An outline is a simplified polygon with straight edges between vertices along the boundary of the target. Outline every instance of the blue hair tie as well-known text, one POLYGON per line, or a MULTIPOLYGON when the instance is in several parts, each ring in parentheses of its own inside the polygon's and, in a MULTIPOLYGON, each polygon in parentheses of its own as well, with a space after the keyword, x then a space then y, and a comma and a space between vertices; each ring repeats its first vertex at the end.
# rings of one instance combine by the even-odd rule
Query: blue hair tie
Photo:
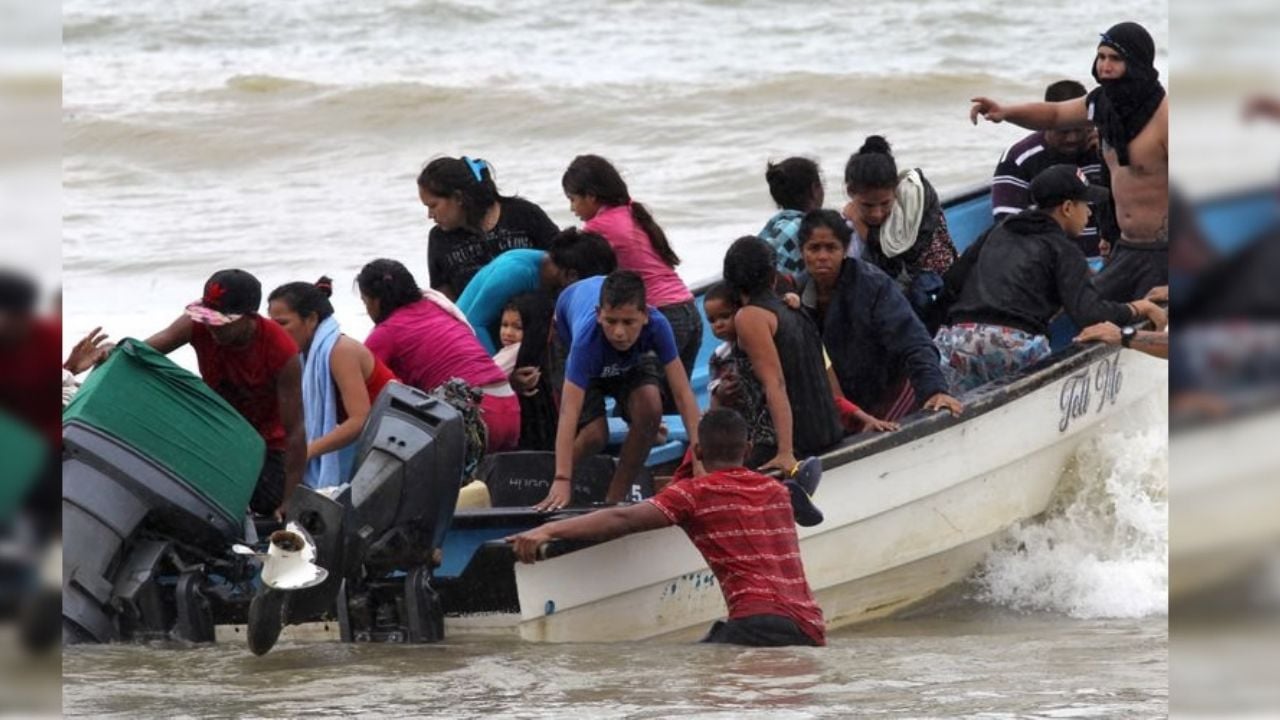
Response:
POLYGON ((463 155, 461 158, 469 167, 477 183, 483 182, 482 173, 488 166, 487 162, 482 159, 473 159, 463 155))

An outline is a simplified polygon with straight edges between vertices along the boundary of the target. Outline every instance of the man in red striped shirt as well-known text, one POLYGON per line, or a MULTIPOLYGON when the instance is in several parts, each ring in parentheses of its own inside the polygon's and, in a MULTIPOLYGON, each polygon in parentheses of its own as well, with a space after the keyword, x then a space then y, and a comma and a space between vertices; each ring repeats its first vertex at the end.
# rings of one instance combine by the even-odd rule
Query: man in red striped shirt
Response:
POLYGON ((728 608, 728 620, 717 621, 703 641, 758 646, 825 645, 824 618, 810 591, 801 560, 789 489, 777 480, 746 469, 742 464, 750 449, 745 421, 732 409, 714 409, 706 413, 699 424, 694 450, 708 474, 676 481, 645 503, 611 508, 547 524, 508 538, 521 562, 535 562, 541 545, 556 539, 601 541, 676 524, 685 530, 717 578, 728 608))

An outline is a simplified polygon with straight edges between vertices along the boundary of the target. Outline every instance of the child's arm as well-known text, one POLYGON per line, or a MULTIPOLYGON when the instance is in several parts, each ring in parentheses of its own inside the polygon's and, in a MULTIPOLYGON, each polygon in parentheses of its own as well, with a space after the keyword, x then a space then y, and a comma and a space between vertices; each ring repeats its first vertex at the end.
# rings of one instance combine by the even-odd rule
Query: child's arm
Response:
MULTIPOLYGON (((700 417, 700 411, 682 363, 678 357, 665 365, 664 372, 675 402, 685 426, 690 448, 697 443, 697 428, 700 417)), ((695 457, 693 461, 695 475, 701 475, 705 473, 700 461, 695 457)))
POLYGON ((571 482, 574 460, 574 444, 577 433, 577 428, 585 398, 585 390, 567 379, 563 386, 560 411, 555 442, 555 474, 547 497, 535 506, 535 510, 557 510, 568 505, 571 498, 571 482))

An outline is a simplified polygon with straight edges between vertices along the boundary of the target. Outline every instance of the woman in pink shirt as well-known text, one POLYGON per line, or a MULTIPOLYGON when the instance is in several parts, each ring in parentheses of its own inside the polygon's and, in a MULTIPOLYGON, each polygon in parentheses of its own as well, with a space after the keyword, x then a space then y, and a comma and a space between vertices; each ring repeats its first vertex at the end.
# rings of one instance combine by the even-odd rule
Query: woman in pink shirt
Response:
MULTIPOLYGON (((562 187, 570 203, 570 210, 585 223, 583 229, 603 236, 616 252, 618 269, 635 271, 644 280, 647 302, 658 309, 670 321, 678 352, 687 376, 692 372, 702 341, 702 321, 691 292, 674 270, 681 261, 671 247, 663 231, 643 205, 632 201, 626 184, 615 167, 604 158, 594 155, 580 155, 572 161, 562 178, 562 187)), ((664 412, 675 412, 669 393, 664 389, 664 412)))
POLYGON ((396 260, 379 259, 365 265, 356 278, 362 300, 375 326, 365 342, 370 351, 407 384, 429 392, 453 378, 458 378, 484 393, 480 408, 488 433, 487 453, 517 449, 520 432, 520 404, 506 376, 487 354, 471 328, 432 299, 426 298, 408 269, 396 260))

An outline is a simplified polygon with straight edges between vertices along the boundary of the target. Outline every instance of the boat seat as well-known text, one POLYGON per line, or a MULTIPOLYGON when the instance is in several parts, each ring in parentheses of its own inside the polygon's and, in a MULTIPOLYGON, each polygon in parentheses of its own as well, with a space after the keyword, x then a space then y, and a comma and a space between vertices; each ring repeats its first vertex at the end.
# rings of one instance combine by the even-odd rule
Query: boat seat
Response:
MULTIPOLYGON (((683 457, 687 446, 688 434, 682 419, 679 415, 664 415, 662 420, 668 429, 668 442, 652 447, 646 461, 646 465, 650 467, 671 462, 679 462, 683 457)), ((619 447, 625 438, 627 430, 627 422, 621 418, 608 417, 608 445, 612 448, 619 447)))

